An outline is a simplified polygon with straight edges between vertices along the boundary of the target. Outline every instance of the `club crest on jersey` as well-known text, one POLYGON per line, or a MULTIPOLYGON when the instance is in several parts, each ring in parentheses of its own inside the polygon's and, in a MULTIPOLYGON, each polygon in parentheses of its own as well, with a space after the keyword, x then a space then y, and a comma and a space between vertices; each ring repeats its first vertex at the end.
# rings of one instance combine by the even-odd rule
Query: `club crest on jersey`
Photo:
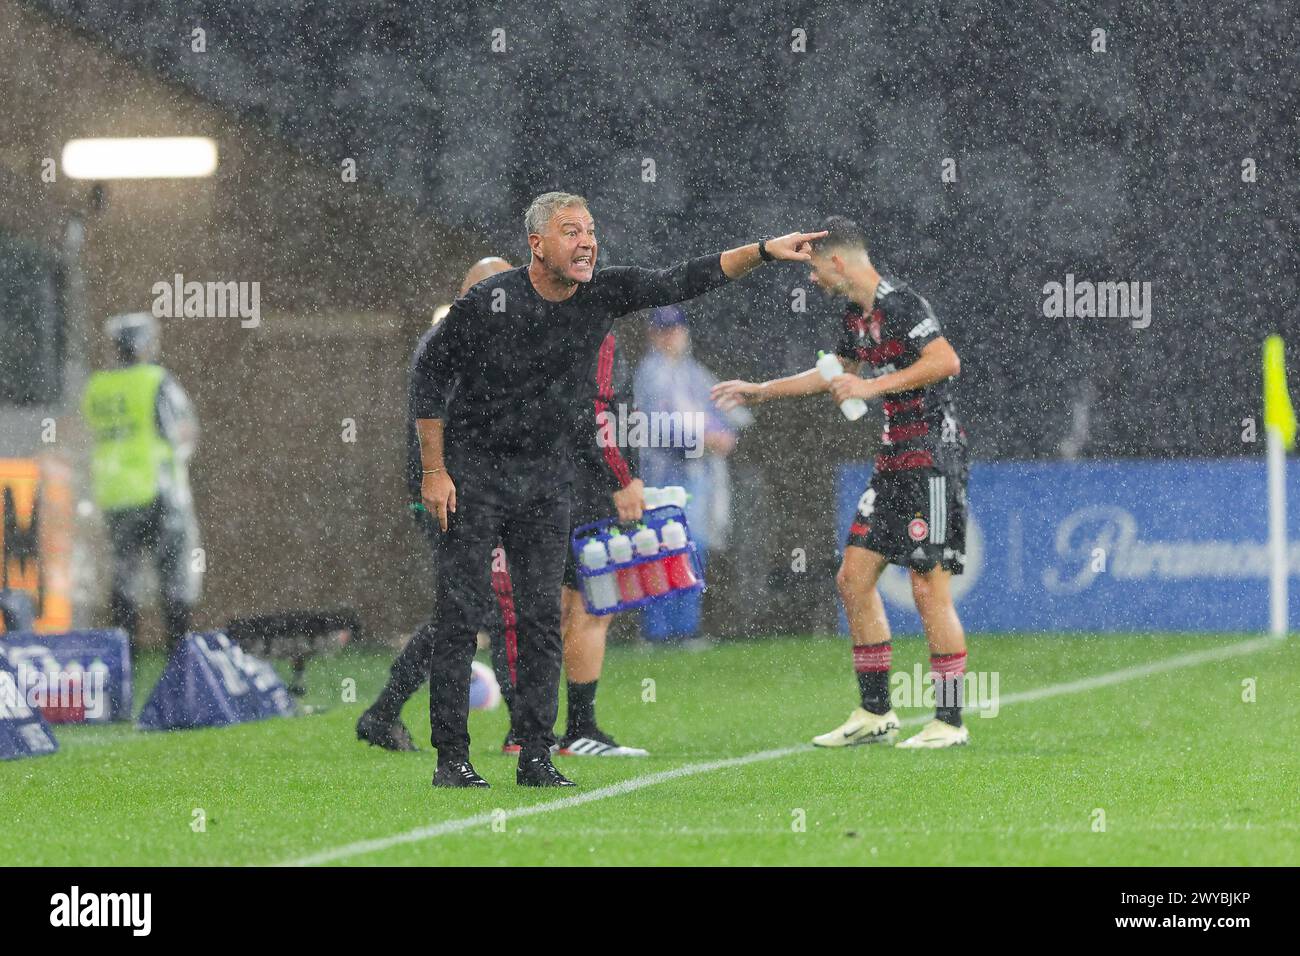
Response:
POLYGON ((925 540, 929 533, 928 525, 924 518, 916 517, 908 525, 908 533, 910 538, 915 541, 921 541, 925 540))
POLYGON ((877 345, 881 344, 883 331, 883 313, 878 307, 872 310, 869 318, 856 309, 851 309, 845 319, 851 332, 856 338, 860 345, 865 342, 868 337, 877 345))

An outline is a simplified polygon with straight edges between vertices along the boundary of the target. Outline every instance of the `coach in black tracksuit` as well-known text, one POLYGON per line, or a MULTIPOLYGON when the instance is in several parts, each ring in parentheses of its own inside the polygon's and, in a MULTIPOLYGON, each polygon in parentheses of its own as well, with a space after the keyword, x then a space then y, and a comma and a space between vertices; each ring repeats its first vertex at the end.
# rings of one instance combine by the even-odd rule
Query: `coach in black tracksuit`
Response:
POLYGON ((491 600, 490 563, 492 549, 502 543, 509 558, 516 606, 519 649, 514 719, 521 746, 517 783, 535 786, 571 786, 550 762, 561 666, 560 592, 570 525, 573 427, 587 400, 587 377, 616 316, 692 298, 742 275, 769 258, 808 261, 807 243, 818 235, 798 233, 687 261, 664 271, 622 266, 595 271, 597 248, 593 221, 582 197, 552 192, 536 199, 525 217, 532 259, 529 266, 503 272, 478 284, 454 304, 444 322, 416 356, 412 367, 411 400, 421 446, 423 502, 446 530, 438 552, 437 609, 430 677, 431 740, 439 755, 435 786, 487 786, 469 763, 468 686, 477 629, 491 600))
MULTIPOLYGON (((570 519, 574 527, 611 516, 618 502, 616 494, 636 481, 636 454, 599 440, 599 424, 601 414, 620 414, 634 403, 629 374, 615 375, 615 336, 611 331, 602 344, 581 418, 575 425, 573 500, 570 519)), ((400 716, 404 705, 429 677, 435 617, 418 628, 391 665, 390 676, 373 704, 361 716, 355 729, 360 740, 395 751, 417 750, 400 716)), ((492 666, 508 711, 513 711, 515 641, 514 602, 509 572, 493 554, 492 583, 495 599, 482 626, 488 633, 492 666)), ((595 726, 595 678, 586 676, 576 679, 570 672, 568 688, 568 718, 561 753, 572 739, 600 739, 618 755, 626 751, 595 726)), ((422 465, 414 418, 408 421, 406 475, 415 521, 433 549, 439 548, 443 537, 437 521, 421 504, 422 465)), ((591 649, 571 646, 567 630, 563 635, 566 671, 576 666, 582 675, 590 675, 591 662, 581 656, 591 649)), ((576 565, 571 549, 566 548, 565 587, 579 589, 576 565)), ((512 727, 501 747, 506 754, 518 754, 520 748, 512 727)), ((417 356, 437 344, 422 340, 417 346, 417 356)), ((437 331, 431 328, 422 339, 431 340, 437 331)), ((588 637, 574 635, 577 645, 588 637)), ((604 634, 600 633, 600 647, 603 652, 604 634)))

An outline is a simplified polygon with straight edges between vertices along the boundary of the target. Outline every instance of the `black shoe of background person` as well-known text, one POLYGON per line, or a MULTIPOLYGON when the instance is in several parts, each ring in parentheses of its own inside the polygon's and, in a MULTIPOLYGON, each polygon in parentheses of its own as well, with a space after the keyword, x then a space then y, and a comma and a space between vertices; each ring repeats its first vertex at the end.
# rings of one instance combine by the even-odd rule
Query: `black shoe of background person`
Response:
POLYGON ((526 758, 521 754, 516 776, 517 784, 521 786, 542 787, 572 787, 576 785, 561 774, 552 764, 549 752, 540 755, 526 758))
POLYGON ((458 762, 438 763, 432 782, 433 787, 456 788, 487 788, 491 785, 476 772, 468 760, 458 762))
POLYGON ((521 751, 521 742, 514 736, 513 731, 507 733, 502 746, 502 753, 506 755, 519 755, 521 751))
POLYGON ((410 752, 418 750, 404 725, 398 720, 388 723, 384 722, 368 709, 360 717, 356 726, 356 735, 358 739, 387 750, 410 752))

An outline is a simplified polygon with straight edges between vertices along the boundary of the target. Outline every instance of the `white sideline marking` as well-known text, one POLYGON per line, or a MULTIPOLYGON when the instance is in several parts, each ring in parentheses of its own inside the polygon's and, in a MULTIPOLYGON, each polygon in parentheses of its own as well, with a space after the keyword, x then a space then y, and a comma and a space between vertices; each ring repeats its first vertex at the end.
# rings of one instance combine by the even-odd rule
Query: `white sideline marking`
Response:
MULTIPOLYGON (((808 745, 800 745, 753 753, 728 759, 684 765, 675 769, 634 778, 574 796, 504 812, 504 819, 515 819, 567 808, 628 793, 671 780, 692 775, 784 757, 808 749, 808 745)), ((279 864, 279 866, 310 866, 385 849, 401 844, 415 842, 490 824, 494 821, 494 813, 488 812, 465 818, 451 820, 386 837, 358 842, 279 864)))
MULTIPOLYGON (((1279 646, 1280 642, 1269 636, 1205 650, 1193 652, 1073 681, 1002 696, 998 706, 1031 702, 1117 684, 1159 673, 1251 653, 1262 648, 1279 646)), ((776 759, 812 749, 808 743, 718 760, 689 764, 674 769, 638 777, 569 797, 504 812, 504 819, 517 819, 561 810, 625 794, 673 780, 723 769, 776 759)), ((488 812, 418 828, 389 836, 356 842, 276 864, 280 866, 312 866, 384 850, 395 846, 426 840, 491 824, 495 814, 488 812)), ((913 726, 929 722, 930 714, 902 719, 901 726, 913 726)), ((503 819, 499 811, 494 819, 503 819)))
POLYGON ((1263 648, 1281 646, 1283 642, 1271 636, 1251 639, 1215 648, 1180 655, 1068 682, 1000 696, 999 705, 1022 703, 1094 689, 1120 683, 1154 674, 1247 654, 1263 648))

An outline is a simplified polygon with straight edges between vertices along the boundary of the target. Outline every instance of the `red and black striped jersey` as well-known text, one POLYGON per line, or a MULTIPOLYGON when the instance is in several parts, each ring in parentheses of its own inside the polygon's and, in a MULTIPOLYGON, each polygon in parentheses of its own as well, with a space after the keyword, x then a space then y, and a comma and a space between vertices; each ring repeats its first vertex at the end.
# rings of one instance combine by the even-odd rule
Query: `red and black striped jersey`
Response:
MULTIPOLYGON (((862 376, 868 378, 907 368, 918 360, 926 344, 942 336, 941 327, 928 301, 905 284, 881 279, 870 314, 865 314, 855 303, 844 315, 842 333, 836 352, 842 358, 863 363, 862 376)), ((952 378, 918 389, 891 394, 883 398, 885 421, 881 450, 876 460, 876 469, 883 472, 919 468, 945 468, 957 454, 965 455, 966 433, 956 417, 952 378)))
POLYGON ((575 463, 596 485, 612 492, 624 487, 637 477, 637 461, 634 449, 620 447, 609 437, 617 432, 617 428, 606 425, 607 432, 602 436, 601 422, 616 422, 633 410, 634 402, 629 373, 624 362, 617 361, 615 333, 610 332, 602 342, 590 381, 593 387, 578 411, 579 420, 575 427, 575 463))

